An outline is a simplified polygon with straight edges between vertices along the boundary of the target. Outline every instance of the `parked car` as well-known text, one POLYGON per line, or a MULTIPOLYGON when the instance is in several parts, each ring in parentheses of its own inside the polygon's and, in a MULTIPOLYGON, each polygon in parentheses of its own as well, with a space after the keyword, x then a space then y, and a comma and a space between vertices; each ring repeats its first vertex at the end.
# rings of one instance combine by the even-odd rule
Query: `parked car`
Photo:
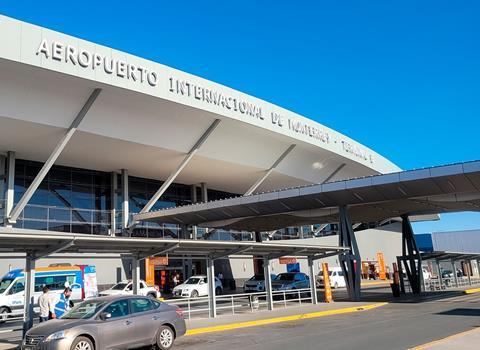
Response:
POLYGON ((136 347, 156 345, 161 350, 171 349, 176 338, 185 334, 187 328, 180 308, 142 296, 109 296, 90 299, 79 303, 59 319, 41 323, 29 330, 23 340, 21 350, 47 349, 52 350, 83 350, 106 349, 127 349, 136 347))
MULTIPOLYGON (((110 288, 99 293, 99 296, 122 295, 133 295, 133 284, 131 280, 126 280, 116 284, 110 288)), ((140 287, 137 295, 152 297, 151 298, 157 299, 161 296, 159 291, 153 286, 148 286, 146 282, 140 279, 140 287)))
MULTIPOLYGON (((183 283, 176 286, 173 290, 173 297, 179 297, 194 298, 203 296, 207 296, 209 294, 208 289, 207 277, 204 275, 196 275, 189 278, 183 283)), ((219 295, 223 293, 223 287, 221 281, 215 276, 215 294, 219 295)))
POLYGON ((279 273, 276 277, 272 282, 272 289, 275 291, 293 290, 298 289, 309 288, 310 284, 309 277, 305 273, 297 272, 288 272, 286 273, 279 273))
MULTIPOLYGON (((329 280, 331 288, 333 288, 346 287, 346 283, 342 269, 339 267, 332 267, 334 268, 329 269, 329 280)), ((323 270, 322 272, 321 270, 316 279, 317 285, 319 287, 323 287, 324 285, 323 270)))
MULTIPOLYGON (((265 278, 263 274, 262 275, 258 274, 259 275, 255 275, 245 282, 244 287, 244 291, 245 293, 254 292, 264 292, 265 290, 265 278)), ((275 274, 270 274, 272 282, 274 280, 276 276, 275 274)))
MULTIPOLYGON (((82 265, 76 266, 67 265, 63 266, 58 266, 38 267, 35 272, 34 301, 35 306, 39 297, 42 293, 43 286, 48 286, 53 294, 60 294, 68 285, 72 290, 72 295, 70 299, 73 301, 79 301, 88 298, 98 296, 96 277, 95 266, 82 265)), ((8 314, 15 313, 23 311, 24 301, 25 278, 24 271, 20 269, 14 269, 3 276, 0 282, 0 324, 4 322, 8 319, 8 314)))

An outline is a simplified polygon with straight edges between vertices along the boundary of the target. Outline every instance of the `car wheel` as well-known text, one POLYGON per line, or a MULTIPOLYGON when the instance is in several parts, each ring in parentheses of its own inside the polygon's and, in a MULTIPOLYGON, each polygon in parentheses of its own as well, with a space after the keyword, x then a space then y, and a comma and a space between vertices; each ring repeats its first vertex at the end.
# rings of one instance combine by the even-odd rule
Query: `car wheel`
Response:
POLYGON ((197 290, 193 290, 191 294, 191 298, 198 298, 199 294, 197 290))
POLYGON ((93 350, 95 349, 93 344, 91 340, 89 338, 80 336, 82 337, 77 337, 74 341, 71 347, 71 350, 93 350))
POLYGON ((8 313, 9 315, 10 311, 9 309, 5 307, 1 307, 0 310, 0 324, 1 324, 5 323, 8 318, 8 313))
POLYGON ((147 296, 152 299, 156 299, 156 295, 152 293, 149 293, 147 296))
POLYGON ((215 291, 216 296, 217 295, 221 295, 222 293, 222 289, 219 287, 217 287, 215 291))
POLYGON ((172 348, 174 342, 175 336, 173 331, 170 327, 166 326, 161 326, 158 331, 156 344, 157 342, 157 347, 161 350, 168 350, 172 348))

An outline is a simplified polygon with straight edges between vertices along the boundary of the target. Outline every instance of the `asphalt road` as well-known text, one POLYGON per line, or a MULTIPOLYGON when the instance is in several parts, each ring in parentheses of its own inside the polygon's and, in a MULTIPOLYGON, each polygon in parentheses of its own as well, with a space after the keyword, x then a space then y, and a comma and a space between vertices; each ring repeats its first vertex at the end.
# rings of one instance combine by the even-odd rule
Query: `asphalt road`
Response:
POLYGON ((393 303, 377 309, 352 314, 327 317, 251 328, 239 329, 232 331, 185 337, 178 340, 176 349, 181 350, 193 349, 198 350, 206 349, 210 350, 221 349, 277 350, 290 349, 319 349, 344 350, 349 349, 387 350, 406 349, 476 327, 480 327, 480 294, 475 294, 418 303, 393 303))

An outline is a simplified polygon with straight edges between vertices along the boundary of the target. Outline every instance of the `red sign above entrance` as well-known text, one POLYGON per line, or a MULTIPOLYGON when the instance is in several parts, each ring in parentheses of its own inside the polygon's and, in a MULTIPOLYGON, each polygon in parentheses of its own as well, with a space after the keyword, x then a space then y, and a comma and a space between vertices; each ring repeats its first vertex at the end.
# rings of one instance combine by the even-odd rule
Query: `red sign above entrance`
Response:
POLYGON ((297 262, 296 258, 280 258, 279 261, 280 264, 296 264, 297 262))
POLYGON ((167 256, 163 257, 152 257, 149 259, 151 264, 152 264, 155 266, 165 266, 169 264, 169 261, 167 256))

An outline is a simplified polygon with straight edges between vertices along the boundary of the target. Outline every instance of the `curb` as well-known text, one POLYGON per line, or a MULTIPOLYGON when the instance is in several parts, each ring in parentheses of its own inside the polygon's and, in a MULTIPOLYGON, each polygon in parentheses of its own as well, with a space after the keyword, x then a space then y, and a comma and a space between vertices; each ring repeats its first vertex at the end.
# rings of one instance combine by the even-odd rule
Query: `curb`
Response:
POLYGON ((243 328, 273 324, 306 319, 316 318, 335 315, 351 313, 369 310, 389 304, 386 302, 381 303, 369 304, 368 305, 330 310, 308 313, 265 319, 228 324, 216 326, 199 328, 188 330, 185 335, 195 335, 207 333, 218 332, 243 328))
POLYGON ((475 288, 473 289, 468 289, 464 291, 464 294, 469 294, 480 293, 480 288, 475 288))

